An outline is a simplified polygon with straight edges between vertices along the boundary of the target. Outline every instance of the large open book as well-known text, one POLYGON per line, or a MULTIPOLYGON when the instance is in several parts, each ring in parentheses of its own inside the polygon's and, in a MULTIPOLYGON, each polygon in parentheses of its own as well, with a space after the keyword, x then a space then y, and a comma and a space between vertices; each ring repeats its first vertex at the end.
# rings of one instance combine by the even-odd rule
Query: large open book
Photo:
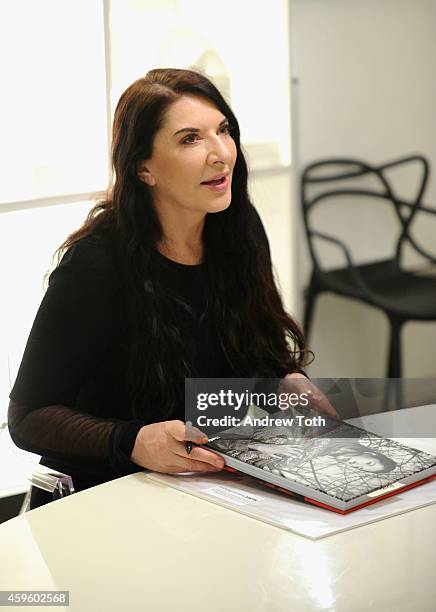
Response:
POLYGON ((347 513, 436 478, 436 457, 335 419, 323 415, 324 422, 322 426, 305 425, 321 414, 311 409, 300 407, 292 412, 286 411, 260 418, 249 416, 242 425, 228 429, 210 439, 206 446, 224 457, 227 469, 239 471, 262 480, 266 484, 325 508, 342 513, 347 513))

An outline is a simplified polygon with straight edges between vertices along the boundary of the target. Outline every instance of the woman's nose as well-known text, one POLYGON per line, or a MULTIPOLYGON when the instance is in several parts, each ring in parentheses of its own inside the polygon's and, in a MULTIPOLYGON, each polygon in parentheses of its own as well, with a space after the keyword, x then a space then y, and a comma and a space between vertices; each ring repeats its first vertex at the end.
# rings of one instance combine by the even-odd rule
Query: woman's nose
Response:
POLYGON ((216 136, 211 139, 208 152, 208 163, 214 163, 218 161, 226 164, 230 161, 231 153, 229 149, 223 141, 219 136, 216 136))

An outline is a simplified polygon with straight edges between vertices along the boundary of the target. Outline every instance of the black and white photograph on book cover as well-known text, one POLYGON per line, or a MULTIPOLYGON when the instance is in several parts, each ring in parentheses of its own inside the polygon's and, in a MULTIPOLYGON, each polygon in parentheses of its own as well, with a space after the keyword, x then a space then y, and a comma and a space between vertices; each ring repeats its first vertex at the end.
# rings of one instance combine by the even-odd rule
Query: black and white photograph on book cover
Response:
MULTIPOLYGON (((223 453, 228 457, 262 470, 280 476, 286 481, 290 481, 340 500, 345 503, 416 475, 418 481, 421 473, 434 467, 436 472, 436 457, 426 453, 345 423, 329 419, 330 426, 324 427, 322 433, 305 430, 295 426, 274 426, 253 428, 250 439, 244 434, 244 439, 235 439, 237 427, 223 432, 222 436, 210 442, 209 446, 223 453)), ((298 413, 307 416, 313 412, 309 409, 299 408, 298 413)))

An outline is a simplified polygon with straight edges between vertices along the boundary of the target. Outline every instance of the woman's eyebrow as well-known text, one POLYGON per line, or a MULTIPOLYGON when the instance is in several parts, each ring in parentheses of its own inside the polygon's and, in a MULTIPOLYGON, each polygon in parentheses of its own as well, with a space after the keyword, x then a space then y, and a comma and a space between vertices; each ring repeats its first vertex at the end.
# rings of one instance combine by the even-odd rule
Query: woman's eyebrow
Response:
MULTIPOLYGON (((175 136, 181 133, 188 132, 193 132, 197 133, 201 131, 200 130, 199 128, 190 127, 186 127, 177 131, 172 135, 175 136)), ((218 127, 220 127, 225 124, 228 123, 228 119, 226 118, 224 118, 220 123, 218 127)))

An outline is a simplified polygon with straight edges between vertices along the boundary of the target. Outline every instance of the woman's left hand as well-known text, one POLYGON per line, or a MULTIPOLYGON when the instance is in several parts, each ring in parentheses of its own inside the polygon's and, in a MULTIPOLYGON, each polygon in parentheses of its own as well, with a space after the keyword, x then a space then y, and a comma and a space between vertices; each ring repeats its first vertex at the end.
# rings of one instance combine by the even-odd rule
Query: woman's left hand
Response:
POLYGON ((299 395, 306 394, 311 407, 324 413, 329 416, 339 419, 340 417, 328 399, 307 377, 300 373, 293 373, 285 376, 282 380, 279 386, 279 393, 295 393, 299 395))

